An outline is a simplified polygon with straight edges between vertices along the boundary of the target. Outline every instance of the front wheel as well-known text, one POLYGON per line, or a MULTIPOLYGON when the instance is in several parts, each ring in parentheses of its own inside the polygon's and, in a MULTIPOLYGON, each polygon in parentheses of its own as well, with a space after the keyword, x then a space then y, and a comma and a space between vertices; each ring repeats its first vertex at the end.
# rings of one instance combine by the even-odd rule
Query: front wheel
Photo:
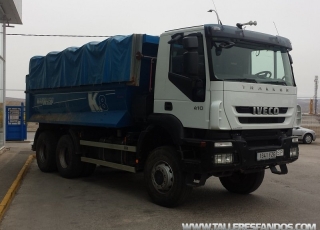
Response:
POLYGON ((192 187, 187 186, 185 182, 185 175, 182 171, 177 153, 172 147, 167 146, 163 147, 160 147, 154 150, 149 156, 146 162, 144 173, 145 181, 147 188, 149 194, 153 202, 159 205, 167 207, 172 207, 176 206, 180 204, 188 197, 192 190, 192 187))
POLYGON ((260 185, 261 185, 264 178, 265 170, 262 170, 264 171, 247 174, 246 174, 239 172, 234 173, 232 176, 224 177, 219 177, 220 181, 222 184, 229 192, 243 194, 247 194, 251 193, 257 189, 258 189, 260 185))

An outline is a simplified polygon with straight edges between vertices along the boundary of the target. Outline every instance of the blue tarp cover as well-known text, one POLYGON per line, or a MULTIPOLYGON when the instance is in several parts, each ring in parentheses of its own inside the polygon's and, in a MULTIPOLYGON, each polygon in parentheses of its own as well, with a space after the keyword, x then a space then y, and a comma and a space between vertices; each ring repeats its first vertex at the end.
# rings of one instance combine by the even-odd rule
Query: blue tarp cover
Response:
MULTIPOLYGON (((133 41, 135 35, 123 36, 120 35, 111 37, 101 42, 91 42, 79 48, 75 47, 71 47, 59 52, 51 52, 45 56, 36 56, 31 58, 29 66, 29 72, 27 90, 78 86, 85 85, 91 85, 116 82, 129 82, 131 79, 130 73, 131 69, 131 60, 133 56, 132 51, 133 41)), ((149 42, 157 44, 160 38, 143 34, 143 42, 149 42)))
MULTIPOLYGON (((43 57, 37 56, 30 59, 29 74, 26 78, 26 116, 28 121, 33 122, 56 124, 81 125, 103 127, 127 127, 133 124, 131 109, 132 107, 132 101, 136 95, 149 92, 151 64, 151 59, 145 58, 138 60, 135 55, 139 51, 148 56, 156 57, 158 49, 159 37, 139 34, 135 34, 127 36, 115 36, 101 42, 93 42, 86 44, 80 48, 72 47, 66 49, 61 52, 52 52, 43 57)), ((154 75, 155 63, 153 65, 153 77, 154 75)))

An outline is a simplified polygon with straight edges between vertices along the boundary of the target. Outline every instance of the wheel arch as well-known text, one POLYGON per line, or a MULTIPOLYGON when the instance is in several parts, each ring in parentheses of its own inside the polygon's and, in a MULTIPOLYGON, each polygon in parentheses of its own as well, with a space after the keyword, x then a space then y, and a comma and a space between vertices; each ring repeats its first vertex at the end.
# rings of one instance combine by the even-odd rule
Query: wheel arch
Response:
POLYGON ((308 132, 304 133, 302 138, 303 138, 308 134, 312 136, 312 139, 314 137, 312 133, 308 132))
POLYGON ((182 124, 179 119, 174 116, 170 114, 153 114, 148 117, 149 126, 140 134, 137 146, 137 158, 141 161, 143 166, 148 156, 152 150, 158 147, 163 146, 172 146, 177 149, 182 144, 182 140, 184 136, 184 129, 182 124))
POLYGON ((182 144, 182 140, 184 136, 184 128, 180 120, 175 116, 171 114, 153 114, 148 117, 148 121, 149 123, 162 128, 169 134, 175 145, 180 145, 182 144))
POLYGON ((35 152, 38 139, 41 133, 45 132, 49 132, 53 135, 55 135, 58 139, 65 134, 69 134, 74 142, 77 143, 77 138, 76 133, 71 127, 65 126, 59 126, 52 124, 44 124, 40 123, 39 126, 39 127, 36 132, 34 137, 34 141, 32 147, 33 152, 34 150, 35 152))

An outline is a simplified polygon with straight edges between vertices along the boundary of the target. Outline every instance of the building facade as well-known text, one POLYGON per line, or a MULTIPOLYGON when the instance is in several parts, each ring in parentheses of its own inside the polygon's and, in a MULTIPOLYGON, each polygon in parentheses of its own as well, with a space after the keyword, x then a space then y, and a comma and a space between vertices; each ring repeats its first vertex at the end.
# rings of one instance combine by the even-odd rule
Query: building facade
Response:
POLYGON ((22 0, 0 0, 0 58, 0 149, 4 148, 5 142, 5 132, 6 134, 5 125, 5 115, 6 117, 5 109, 6 87, 5 89, 6 81, 6 28, 12 24, 22 24, 22 0))

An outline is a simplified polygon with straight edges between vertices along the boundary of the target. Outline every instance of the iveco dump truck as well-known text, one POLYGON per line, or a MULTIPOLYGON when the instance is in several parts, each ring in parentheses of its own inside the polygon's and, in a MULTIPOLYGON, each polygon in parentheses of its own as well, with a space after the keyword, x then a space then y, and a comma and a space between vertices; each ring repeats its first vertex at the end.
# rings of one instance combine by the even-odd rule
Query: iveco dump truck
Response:
POLYGON ((111 37, 101 42, 91 42, 79 48, 71 47, 59 52, 52 52, 44 56, 31 57, 29 72, 26 78, 27 121, 40 123, 32 147, 36 152, 38 168, 46 173, 57 170, 62 177, 71 178, 90 175, 95 169, 96 165, 110 167, 135 173, 143 171, 147 190, 153 202, 163 206, 174 206, 182 202, 190 193, 193 187, 204 185, 207 179, 212 176, 218 177, 224 187, 232 193, 248 194, 256 190, 262 183, 266 168, 277 174, 287 174, 287 164, 299 159, 298 139, 291 134, 297 116, 296 87, 292 67, 292 59, 289 52, 292 48, 290 41, 283 37, 270 35, 219 24, 210 24, 200 26, 178 29, 164 32, 160 37, 141 34, 111 37))

